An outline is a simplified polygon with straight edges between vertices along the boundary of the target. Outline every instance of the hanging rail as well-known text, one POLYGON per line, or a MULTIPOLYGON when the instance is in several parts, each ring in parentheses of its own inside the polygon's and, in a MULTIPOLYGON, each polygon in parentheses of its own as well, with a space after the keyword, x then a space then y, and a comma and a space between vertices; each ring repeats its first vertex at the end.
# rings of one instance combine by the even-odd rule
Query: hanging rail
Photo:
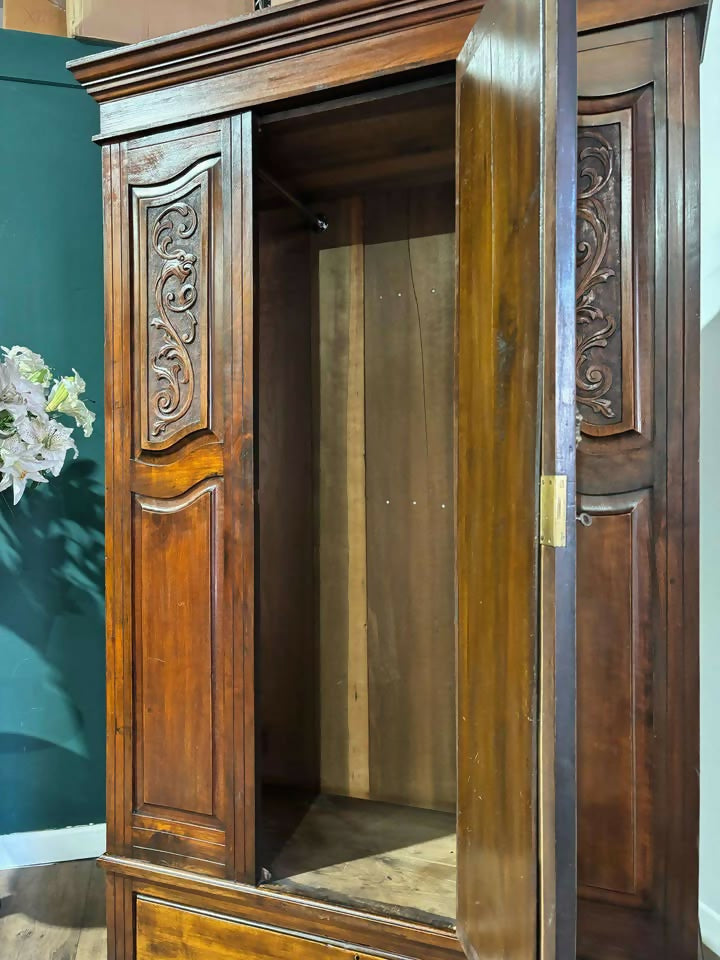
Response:
POLYGON ((256 172, 260 178, 285 198, 290 204, 294 206, 300 211, 316 232, 321 233, 326 231, 329 225, 327 220, 324 216, 313 211, 303 203, 283 186, 270 174, 266 170, 259 168, 256 172))

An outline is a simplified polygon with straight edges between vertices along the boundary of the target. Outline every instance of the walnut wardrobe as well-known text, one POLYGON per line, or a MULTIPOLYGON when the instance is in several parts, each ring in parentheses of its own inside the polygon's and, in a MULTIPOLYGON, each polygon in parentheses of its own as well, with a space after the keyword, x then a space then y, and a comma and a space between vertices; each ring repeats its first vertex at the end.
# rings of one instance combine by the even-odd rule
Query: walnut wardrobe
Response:
POLYGON ((507 960, 692 960, 697 941, 697 785, 698 58, 705 12, 684 0, 503 0, 299 0, 224 23, 76 61, 69 68, 100 104, 106 251, 108 740, 108 930, 112 960, 370 960, 374 958, 507 960))

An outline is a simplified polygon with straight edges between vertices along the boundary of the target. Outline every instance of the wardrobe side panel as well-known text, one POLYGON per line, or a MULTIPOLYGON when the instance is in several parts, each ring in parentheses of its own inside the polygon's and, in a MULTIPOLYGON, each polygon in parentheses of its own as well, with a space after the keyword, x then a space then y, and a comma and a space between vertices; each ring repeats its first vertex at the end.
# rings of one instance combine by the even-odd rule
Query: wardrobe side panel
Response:
POLYGON ((692 895, 674 897, 665 878, 678 871, 686 886, 696 887, 696 849, 691 837, 696 827, 696 774, 687 771, 697 753, 697 700, 686 697, 697 668, 697 634, 683 561, 693 557, 692 505, 698 499, 695 481, 686 471, 685 426, 697 416, 697 382, 685 367, 696 331, 692 292, 696 267, 694 211, 698 201, 693 165, 697 149, 692 128, 695 21, 689 14, 579 38, 577 338, 576 359, 578 412, 582 415, 578 453, 578 544, 577 618, 578 686, 579 955, 589 958, 692 958, 697 947, 692 895), (674 745, 674 728, 686 730, 686 743, 674 745))

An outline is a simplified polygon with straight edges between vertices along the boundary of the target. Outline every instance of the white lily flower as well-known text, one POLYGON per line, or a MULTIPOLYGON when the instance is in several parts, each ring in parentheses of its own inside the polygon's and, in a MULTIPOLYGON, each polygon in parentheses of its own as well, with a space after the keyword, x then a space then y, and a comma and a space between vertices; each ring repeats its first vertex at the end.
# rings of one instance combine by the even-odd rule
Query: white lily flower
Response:
POLYGON ((73 368, 73 377, 64 377, 54 383, 45 409, 48 413, 59 412, 73 417, 78 425, 82 428, 85 437, 89 437, 92 431, 95 414, 91 412, 80 398, 80 394, 85 391, 85 382, 73 368))
POLYGON ((72 428, 67 427, 55 420, 51 419, 47 429, 41 440, 43 461, 51 474, 57 478, 65 462, 66 455, 69 450, 73 451, 73 459, 77 459, 78 455, 77 447, 72 437, 72 428))
POLYGON ((53 414, 71 415, 87 437, 91 435, 95 416, 80 398, 86 385, 75 369, 72 376, 56 380, 51 386, 51 372, 41 356, 24 347, 14 346, 9 349, 3 346, 0 355, 0 492, 12 488, 14 505, 20 501, 28 483, 47 483, 50 476, 57 477, 63 469, 68 451, 72 450, 76 459, 79 454, 73 436, 74 427, 66 426, 53 414))
POLYGON ((8 359, 14 362, 21 376, 28 381, 39 384, 44 387, 49 386, 52 378, 52 373, 42 357, 27 348, 15 345, 11 348, 1 347, 8 359))
POLYGON ((39 444, 29 445, 17 435, 2 440, 0 444, 0 492, 12 486, 13 492, 13 502, 16 506, 24 492, 28 482, 47 483, 47 478, 42 474, 43 464, 39 459, 41 448, 39 444))
POLYGON ((5 360, 0 366, 0 411, 5 411, 15 418, 21 417, 29 412, 36 415, 41 415, 45 408, 45 390, 42 384, 28 380, 22 376, 16 362, 7 356, 5 360))
MULTIPOLYGON (((26 414, 23 414, 14 418, 13 427, 13 434, 17 435, 23 442, 34 449, 39 447, 39 443, 33 425, 33 418, 26 414)), ((49 420, 47 413, 42 415, 49 420)))
POLYGON ((18 425, 18 435, 28 447, 35 450, 44 470, 48 470, 54 477, 58 476, 64 464, 67 452, 72 449, 76 460, 78 455, 77 447, 72 437, 73 428, 66 426, 44 413, 43 417, 28 417, 18 425))

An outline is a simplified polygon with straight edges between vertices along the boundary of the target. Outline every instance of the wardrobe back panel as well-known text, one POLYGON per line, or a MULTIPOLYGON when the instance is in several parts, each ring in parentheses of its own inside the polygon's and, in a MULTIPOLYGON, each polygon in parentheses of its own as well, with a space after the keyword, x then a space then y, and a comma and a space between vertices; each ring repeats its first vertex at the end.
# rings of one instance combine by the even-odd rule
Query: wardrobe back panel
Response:
POLYGON ((319 244, 317 264, 317 506, 322 786, 324 791, 452 810, 455 796, 454 711, 453 372, 454 342, 454 208, 452 183, 437 187, 373 194, 332 206, 330 231, 319 244))
POLYGON ((365 290, 368 630, 371 795, 379 799, 452 810, 455 802, 454 447, 454 184, 437 187, 376 195, 367 199, 365 230, 365 290))

